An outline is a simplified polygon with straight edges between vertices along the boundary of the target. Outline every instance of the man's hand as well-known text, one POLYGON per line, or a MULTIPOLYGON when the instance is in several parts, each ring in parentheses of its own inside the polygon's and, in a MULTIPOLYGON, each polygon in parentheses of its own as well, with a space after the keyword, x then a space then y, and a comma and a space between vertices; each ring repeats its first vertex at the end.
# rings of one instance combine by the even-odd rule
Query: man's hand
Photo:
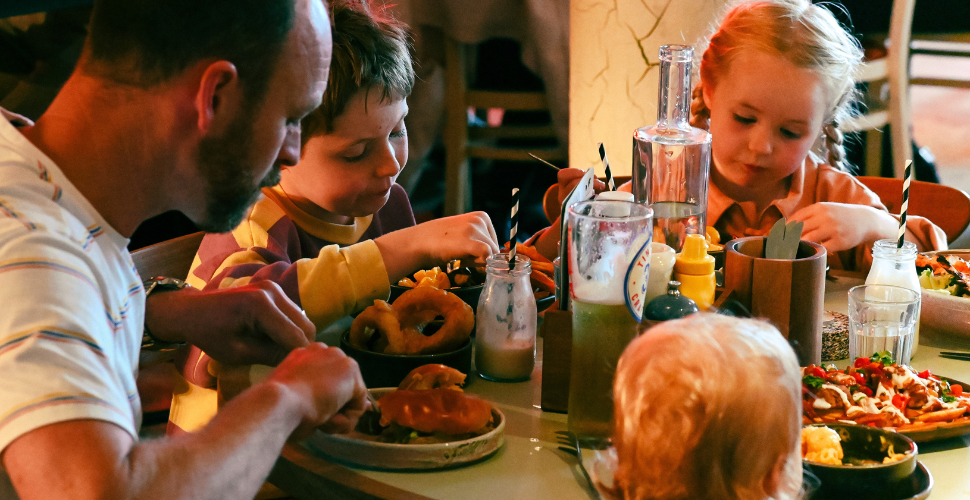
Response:
POLYGON ((374 240, 382 255, 390 279, 393 284, 399 279, 421 269, 443 264, 454 259, 467 259, 483 263, 488 256, 499 252, 496 233, 488 215, 482 211, 437 219, 386 234, 374 240))
POLYGON ((2 453, 2 464, 22 500, 34 499, 175 498, 251 498, 267 476, 287 438, 300 438, 318 427, 327 432, 350 430, 366 407, 365 388, 356 363, 338 350, 319 343, 293 351, 280 365, 267 382, 253 386, 225 405, 210 423, 196 432, 164 439, 137 441, 123 429, 110 422, 88 419, 65 421, 39 427, 15 439, 2 453))
POLYGON ((818 243, 825 247, 828 252, 836 252, 850 249, 864 243, 869 244, 881 238, 893 238, 899 225, 896 219, 886 212, 869 206, 827 202, 820 202, 808 206, 792 214, 790 221, 804 221, 802 239, 818 243))
POLYGON ((367 389, 362 379, 357 363, 337 348, 328 347, 322 343, 314 343, 306 347, 293 350, 272 373, 266 383, 276 383, 288 388, 301 404, 303 421, 294 433, 295 438, 305 437, 316 427, 327 432, 346 432, 352 429, 361 415, 369 406, 366 397, 367 389))
POLYGON ((187 288, 183 290, 154 293, 149 296, 146 313, 146 321, 153 335, 163 340, 183 341, 196 345, 214 359, 227 364, 259 364, 276 365, 293 349, 309 345, 315 337, 316 330, 313 324, 285 294, 277 284, 267 280, 236 288, 206 291, 187 288))

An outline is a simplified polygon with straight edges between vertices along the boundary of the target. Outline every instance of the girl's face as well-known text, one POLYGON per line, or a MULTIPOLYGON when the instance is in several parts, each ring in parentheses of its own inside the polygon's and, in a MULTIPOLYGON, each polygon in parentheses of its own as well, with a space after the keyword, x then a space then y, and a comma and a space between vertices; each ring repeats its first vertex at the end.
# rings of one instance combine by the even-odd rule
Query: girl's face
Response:
POLYGON ((829 102, 826 90, 820 78, 811 70, 797 67, 781 57, 756 50, 747 49, 739 52, 732 60, 727 71, 713 89, 704 88, 704 98, 711 114, 712 151, 715 167, 722 176, 736 185, 748 188, 757 188, 777 185, 801 166, 814 142, 821 132, 823 116, 829 102))
MULTIPOLYGON (((394 95, 382 102, 380 89, 361 89, 348 102, 343 113, 335 119, 332 132, 308 139, 300 163, 283 171, 283 188, 298 204, 301 199, 339 217, 358 217, 374 214, 386 203, 392 186, 408 158, 408 146, 404 119, 408 111, 405 99, 394 95)), ((310 214, 319 215, 316 210, 310 209, 310 214)))

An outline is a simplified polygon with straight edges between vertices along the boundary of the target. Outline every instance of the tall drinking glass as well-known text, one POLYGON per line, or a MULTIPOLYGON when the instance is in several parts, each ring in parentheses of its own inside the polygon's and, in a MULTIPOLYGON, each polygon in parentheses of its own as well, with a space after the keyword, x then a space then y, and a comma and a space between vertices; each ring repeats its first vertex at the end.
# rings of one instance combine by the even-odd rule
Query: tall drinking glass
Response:
POLYGON ((654 125, 637 129, 634 134, 632 187, 636 202, 648 204, 653 210, 657 234, 655 240, 671 247, 677 252, 681 251, 687 234, 705 234, 709 171, 711 154, 711 134, 690 124, 689 119, 691 96, 691 73, 693 48, 682 45, 665 45, 660 47, 660 73, 658 108, 658 121, 654 125))
POLYGON ((570 387, 568 409, 568 428, 583 441, 595 441, 610 438, 613 428, 613 408, 612 385, 618 359, 628 343, 636 337, 643 310, 650 261, 653 211, 644 205, 621 201, 590 201, 572 205, 567 214, 569 254, 569 268, 573 338, 570 387))

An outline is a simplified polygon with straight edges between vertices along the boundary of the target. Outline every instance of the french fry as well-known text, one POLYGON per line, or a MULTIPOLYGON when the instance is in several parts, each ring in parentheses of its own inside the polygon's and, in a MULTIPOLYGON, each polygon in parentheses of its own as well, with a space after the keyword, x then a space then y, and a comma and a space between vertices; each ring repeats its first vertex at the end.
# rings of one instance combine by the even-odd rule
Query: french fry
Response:
POLYGON ((532 264, 532 271, 534 272, 538 271, 548 275, 551 275, 554 271, 554 267, 552 263, 533 261, 532 264))
POLYGON ((555 282, 551 278, 540 272, 533 272, 530 276, 532 284, 537 287, 538 287, 540 291, 546 291, 554 293, 555 291, 555 282))
POLYGON ((873 423, 880 427, 892 427, 892 417, 886 413, 877 413, 875 414, 868 414, 855 419, 856 423, 864 425, 866 424, 873 423))
POLYGON ((947 409, 926 413, 917 417, 915 421, 928 423, 935 422, 948 421, 960 417, 966 412, 966 408, 955 408, 953 409, 947 409))
MULTIPOLYGON (((538 252, 535 247, 527 246, 521 243, 516 243, 516 252, 520 253, 529 257, 533 262, 547 263, 551 263, 551 261, 540 254, 538 252)), ((533 263, 533 269, 535 266, 533 263)))

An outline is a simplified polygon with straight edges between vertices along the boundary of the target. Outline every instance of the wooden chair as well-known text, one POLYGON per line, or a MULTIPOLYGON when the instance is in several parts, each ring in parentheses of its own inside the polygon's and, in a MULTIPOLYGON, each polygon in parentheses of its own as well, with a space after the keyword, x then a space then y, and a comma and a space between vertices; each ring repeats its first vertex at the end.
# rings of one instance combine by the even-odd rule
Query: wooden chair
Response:
POLYGON ((866 136, 866 148, 864 173, 871 176, 880 174, 882 162, 882 130, 887 123, 891 125, 890 136, 894 176, 901 179, 904 175, 905 161, 912 158, 911 119, 909 88, 909 66, 911 29, 915 0, 894 0, 889 31, 890 42, 886 56, 864 62, 856 81, 868 83, 868 90, 863 99, 868 108, 865 113, 840 123, 839 127, 842 132, 864 132, 866 136), (882 95, 888 89, 888 104, 882 95))
MULTIPOLYGON (((145 413, 142 431, 147 438, 164 433, 170 408, 176 373, 173 362, 176 351, 152 351, 142 350, 140 354, 138 382, 139 393, 145 413)), ((183 279, 188 276, 191 265, 204 235, 203 231, 158 243, 132 252, 132 258, 138 272, 142 279, 161 276, 183 279)))
MULTIPOLYGON (((913 181, 910 188, 908 213, 925 217, 941 228, 946 234, 948 242, 952 242, 958 238, 970 224, 970 196, 960 189, 933 183, 918 181, 913 181)), ((891 213, 898 214, 902 200, 902 179, 860 176, 856 178, 878 195, 891 213)))
POLYGON ((466 54, 474 47, 447 37, 445 44, 445 69, 446 125, 444 135, 446 158, 446 172, 445 215, 453 215, 467 212, 471 207, 471 196, 469 158, 500 160, 535 161, 527 155, 531 152, 549 161, 565 160, 567 156, 564 146, 519 148, 499 145, 499 139, 514 138, 519 139, 556 138, 552 125, 527 126, 468 127, 468 108, 482 109, 497 108, 507 110, 548 110, 545 92, 506 92, 473 90, 468 88, 466 54))
POLYGON ((143 279, 159 276, 163 276, 183 279, 187 277, 194 257, 200 246, 205 232, 198 232, 162 242, 134 251, 132 257, 139 274, 143 279))

